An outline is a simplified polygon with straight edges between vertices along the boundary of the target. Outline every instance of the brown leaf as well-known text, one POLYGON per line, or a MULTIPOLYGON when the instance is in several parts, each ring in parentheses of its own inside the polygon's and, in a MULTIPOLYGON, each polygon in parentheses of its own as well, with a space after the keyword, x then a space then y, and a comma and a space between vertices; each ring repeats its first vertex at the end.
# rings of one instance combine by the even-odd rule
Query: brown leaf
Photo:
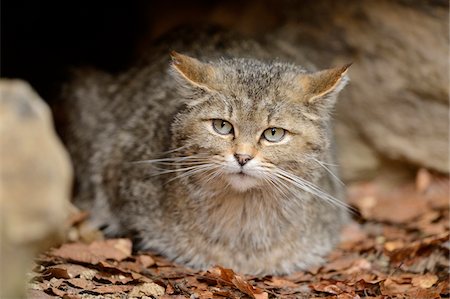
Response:
POLYGON ((382 282, 380 286, 381 286, 380 290, 383 295, 392 295, 403 294, 407 292, 412 286, 408 283, 400 283, 399 281, 392 278, 387 278, 386 280, 382 282))
POLYGON ((111 293, 128 292, 134 288, 134 286, 130 285, 120 285, 109 284, 105 285, 97 286, 91 291, 93 291, 97 293, 104 294, 111 293))
POLYGON ((337 259, 326 264, 324 266, 320 271, 321 273, 325 273, 333 271, 334 272, 338 271, 336 272, 342 271, 348 268, 350 268, 357 258, 356 256, 344 256, 344 257, 337 259))
POLYGON ((113 284, 120 283, 125 284, 131 282, 135 280, 135 278, 129 276, 131 276, 132 275, 125 273, 114 274, 107 272, 98 272, 94 277, 98 280, 108 281, 108 282, 113 284))
POLYGON ((85 290, 93 290, 96 286, 97 285, 93 282, 92 281, 81 278, 74 278, 64 281, 72 286, 78 288, 85 290))
POLYGON ((263 292, 259 293, 255 293, 253 294, 253 298, 258 299, 268 299, 268 293, 266 292, 263 292))
POLYGON ((241 276, 236 275, 231 269, 226 269, 219 266, 217 266, 220 272, 220 276, 224 281, 229 282, 230 282, 237 288, 242 292, 256 299, 263 299, 268 298, 268 294, 262 290, 253 286, 248 282, 244 280, 241 276))
POLYGON ((413 242, 402 247, 389 251, 386 250, 385 253, 389 257, 392 262, 396 263, 401 262, 405 262, 405 260, 412 259, 416 258, 418 254, 424 255, 432 249, 449 240, 449 233, 445 233, 440 235, 434 236, 413 242))
POLYGON ((128 294, 127 298, 141 298, 144 296, 150 296, 159 297, 163 295, 164 295, 165 289, 159 285, 155 283, 151 282, 147 283, 144 283, 140 285, 134 287, 128 294))
POLYGON ((292 281, 277 277, 273 277, 269 280, 264 281, 264 283, 272 287, 279 288, 294 288, 298 287, 298 285, 292 281))
POLYGON ((122 269, 128 271, 141 272, 141 271, 143 268, 141 264, 137 262, 126 261, 122 261, 118 266, 119 269, 122 269))
POLYGON ((375 295, 379 289, 380 288, 379 283, 371 283, 366 281, 362 279, 359 279, 353 286, 354 290, 357 291, 364 291, 365 294, 368 294, 375 295))
POLYGON ((86 274, 92 270, 83 266, 79 265, 71 264, 59 264, 57 265, 48 267, 43 273, 42 275, 48 277, 63 278, 68 279, 77 277, 81 275, 86 274))
POLYGON ((306 282, 312 281, 313 277, 311 274, 304 272, 296 272, 289 275, 290 276, 285 276, 284 278, 295 283, 306 282))
POLYGON ((140 255, 137 257, 137 261, 141 264, 143 268, 147 268, 154 265, 155 263, 155 261, 151 256, 147 255, 140 255))
POLYGON ((166 287, 165 293, 171 295, 172 293, 173 295, 175 291, 171 283, 169 282, 166 287))
POLYGON ((436 275, 432 274, 426 274, 424 275, 419 275, 412 278, 412 285, 418 287, 425 289, 432 287, 438 280, 438 278, 436 275))
POLYGON ((356 294, 343 293, 336 296, 337 299, 360 299, 360 296, 356 294))
POLYGON ((372 269, 372 264, 367 259, 363 258, 358 258, 352 263, 351 267, 345 270, 344 273, 349 274, 359 273, 372 269))
POLYGON ((450 294, 450 278, 447 273, 447 278, 443 281, 439 282, 437 288, 441 294, 450 294))
POLYGON ((384 243, 384 249, 389 252, 391 252, 395 250, 397 250, 404 247, 405 245, 405 243, 404 242, 400 240, 395 240, 397 241, 391 241, 384 243))
POLYGON ((120 261, 130 256, 131 255, 132 245, 130 239, 109 239, 111 240, 100 241, 96 241, 88 245, 87 244, 79 243, 64 244, 60 248, 51 250, 51 254, 54 256, 73 261, 94 264, 110 259, 120 261))
POLYGON ((210 291, 204 291, 200 293, 198 297, 200 299, 212 299, 214 297, 212 292, 210 291))
POLYGON ((322 292, 338 295, 339 294, 345 293, 354 294, 353 288, 345 283, 340 281, 330 280, 321 280, 320 282, 314 283, 310 285, 310 288, 317 291, 322 292))

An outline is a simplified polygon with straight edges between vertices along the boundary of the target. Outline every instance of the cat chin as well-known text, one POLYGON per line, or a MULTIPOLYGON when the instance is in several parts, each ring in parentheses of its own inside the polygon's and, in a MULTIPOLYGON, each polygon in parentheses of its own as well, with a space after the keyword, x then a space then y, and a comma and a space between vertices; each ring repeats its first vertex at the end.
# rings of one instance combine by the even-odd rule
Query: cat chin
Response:
POLYGON ((249 175, 243 174, 231 174, 227 176, 228 184, 235 190, 240 192, 244 192, 249 190, 259 185, 260 181, 256 178, 249 175))

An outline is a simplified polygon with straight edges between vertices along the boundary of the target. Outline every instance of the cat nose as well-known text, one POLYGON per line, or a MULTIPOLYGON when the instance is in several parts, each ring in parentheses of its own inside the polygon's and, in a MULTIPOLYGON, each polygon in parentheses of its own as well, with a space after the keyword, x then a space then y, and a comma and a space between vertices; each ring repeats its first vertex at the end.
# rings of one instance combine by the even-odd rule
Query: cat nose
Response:
POLYGON ((236 159, 241 166, 243 166, 249 161, 250 161, 253 157, 247 154, 237 154, 237 153, 234 155, 236 159))

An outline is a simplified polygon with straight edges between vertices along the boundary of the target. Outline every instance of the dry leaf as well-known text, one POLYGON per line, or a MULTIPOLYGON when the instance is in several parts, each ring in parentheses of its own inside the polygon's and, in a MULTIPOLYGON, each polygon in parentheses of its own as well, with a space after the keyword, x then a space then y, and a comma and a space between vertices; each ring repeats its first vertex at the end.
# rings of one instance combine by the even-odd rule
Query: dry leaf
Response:
POLYGON ((73 278, 65 281, 67 283, 74 287, 79 288, 85 290, 93 290, 96 286, 97 285, 93 282, 92 281, 81 278, 73 278))
POLYGON ((256 288, 246 281, 240 276, 236 275, 231 269, 226 269, 219 266, 217 268, 219 269, 220 273, 220 277, 225 281, 231 283, 242 292, 252 297, 252 298, 256 298, 261 299, 268 298, 268 294, 260 289, 256 288))
POLYGON ((144 296, 150 296, 159 297, 163 295, 164 295, 165 289, 159 285, 155 283, 151 282, 147 283, 145 283, 134 287, 128 294, 127 298, 132 299, 137 298, 141 298, 144 296))
POLYGON ((137 258, 137 262, 138 262, 143 266, 141 267, 147 268, 154 265, 155 263, 155 261, 151 256, 147 255, 139 255, 137 258))
POLYGON ((58 278, 67 278, 65 279, 75 278, 79 276, 83 276, 84 278, 88 277, 88 274, 93 271, 81 265, 69 264, 59 264, 57 265, 48 267, 44 273, 43 272, 43 276, 46 276, 58 278))
POLYGON ((115 293, 121 293, 128 292, 134 288, 134 286, 130 285, 119 285, 110 284, 106 285, 103 285, 95 287, 92 291, 102 294, 115 293))
POLYGON ((295 288, 299 285, 293 282, 292 281, 277 277, 272 277, 271 279, 264 282, 267 285, 277 288, 295 288))
POLYGON ((412 285, 418 287, 425 289, 432 287, 438 280, 438 278, 436 275, 432 274, 424 274, 426 275, 421 275, 413 277, 412 280, 412 285))
POLYGON ((54 256, 73 261, 94 264, 110 259, 120 261, 130 256, 131 255, 132 245, 130 239, 109 239, 111 240, 100 241, 96 241, 88 245, 81 243, 64 244, 60 248, 51 250, 51 254, 54 256))

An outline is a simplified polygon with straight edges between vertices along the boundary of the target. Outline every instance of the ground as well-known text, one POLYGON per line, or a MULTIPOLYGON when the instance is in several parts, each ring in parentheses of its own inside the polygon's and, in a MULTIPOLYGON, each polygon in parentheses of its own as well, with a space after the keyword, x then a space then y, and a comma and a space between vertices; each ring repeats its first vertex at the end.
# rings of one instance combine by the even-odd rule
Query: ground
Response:
MULTIPOLYGON (((217 266, 206 271, 194 271, 172 263, 159 256, 149 253, 133 253, 131 241, 127 239, 99 239, 89 244, 79 241, 66 243, 45 253, 36 259, 36 267, 31 274, 28 295, 30 299, 39 299, 60 297, 65 299, 88 298, 203 298, 340 298, 449 298, 449 179, 420 169, 414 181, 393 187, 387 187, 378 180, 362 183, 355 183, 348 186, 349 202, 354 209, 353 222, 346 227, 342 235, 342 242, 328 257, 325 265, 287 276, 276 276, 256 277, 237 274, 231 270, 217 266)), ((80 239, 86 213, 80 213, 71 218, 72 239, 80 239)))

